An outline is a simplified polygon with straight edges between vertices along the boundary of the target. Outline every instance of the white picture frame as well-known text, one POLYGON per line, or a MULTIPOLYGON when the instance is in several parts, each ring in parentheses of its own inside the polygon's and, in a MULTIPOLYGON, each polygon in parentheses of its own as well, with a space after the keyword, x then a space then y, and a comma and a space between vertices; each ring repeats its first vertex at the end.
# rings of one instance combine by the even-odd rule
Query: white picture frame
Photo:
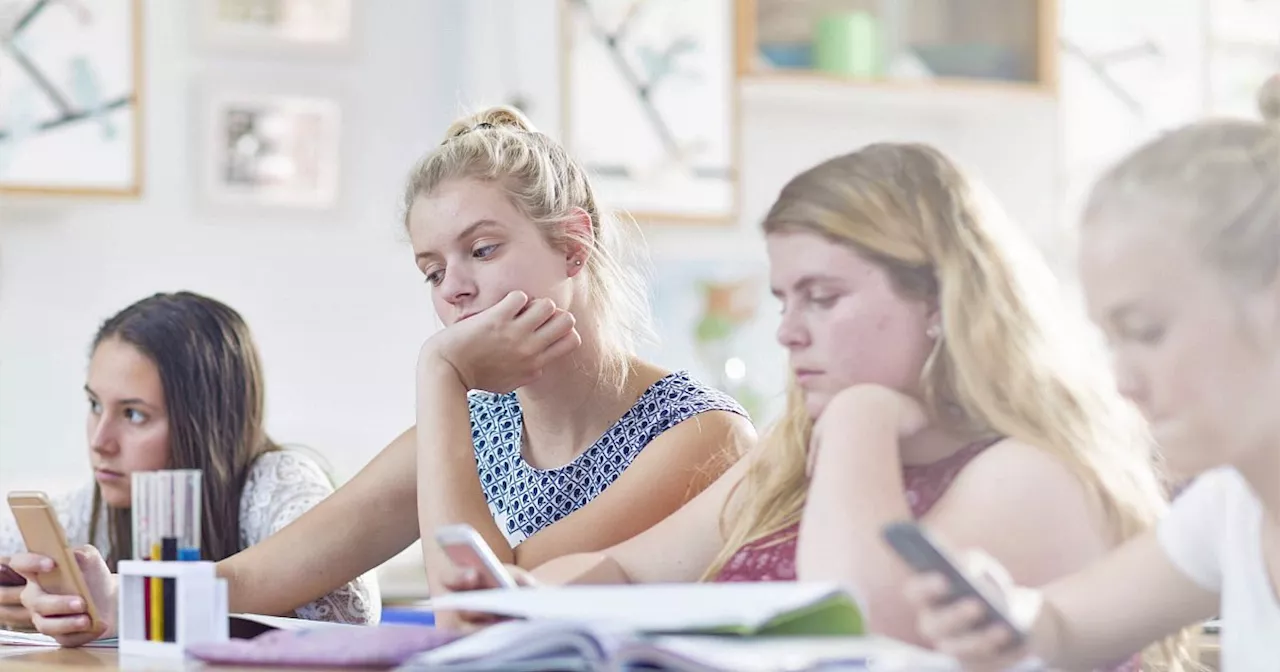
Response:
POLYGON ((738 105, 735 54, 735 2, 731 0, 561 0, 562 138, 567 149, 589 172, 604 207, 628 212, 640 221, 722 223, 735 222, 739 206, 738 105))
POLYGON ((345 57, 354 49, 357 5, 353 0, 197 0, 199 7, 196 26, 196 37, 206 49, 230 55, 284 57, 345 57))
POLYGON ((198 94, 197 174, 200 200, 209 207, 262 208, 316 212, 334 211, 341 202, 343 135, 345 106, 340 93, 308 90, 276 90, 225 83, 203 83, 198 94))

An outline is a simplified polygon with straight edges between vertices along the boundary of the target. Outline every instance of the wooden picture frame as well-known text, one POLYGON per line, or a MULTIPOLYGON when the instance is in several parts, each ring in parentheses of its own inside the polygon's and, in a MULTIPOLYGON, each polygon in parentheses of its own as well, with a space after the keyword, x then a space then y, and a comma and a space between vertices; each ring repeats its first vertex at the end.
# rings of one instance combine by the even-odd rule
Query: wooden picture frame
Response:
POLYGON ((735 40, 737 8, 735 0, 560 0, 561 138, 567 150, 588 170, 603 207, 622 211, 644 223, 727 224, 736 222, 740 208, 740 141, 735 40))
POLYGON ((0 72, 19 74, 0 78, 0 194, 136 198, 142 195, 144 178, 144 122, 145 80, 143 68, 144 25, 142 0, 102 0, 92 3, 57 3, 35 1, 10 3, 11 15, 0 15, 0 72))

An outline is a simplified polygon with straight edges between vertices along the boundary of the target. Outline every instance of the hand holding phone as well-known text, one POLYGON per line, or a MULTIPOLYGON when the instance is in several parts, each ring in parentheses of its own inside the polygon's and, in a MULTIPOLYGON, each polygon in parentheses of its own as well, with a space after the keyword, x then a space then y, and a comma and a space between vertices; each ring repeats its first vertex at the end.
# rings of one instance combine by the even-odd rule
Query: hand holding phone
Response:
POLYGON ((435 533, 436 540, 455 567, 474 571, 493 585, 500 588, 518 588, 519 584, 498 559, 479 533, 470 526, 465 524, 441 526, 435 533))
POLYGON ((919 573, 937 573, 945 577, 949 585, 949 593, 944 604, 950 604, 965 598, 975 599, 983 605, 984 615, 976 625, 982 628, 995 624, 1002 625, 1013 634, 1007 649, 1020 648, 1025 642, 1026 632, 1005 612, 1004 601, 991 594, 978 583, 971 580, 959 566, 928 534, 924 529, 914 522, 902 522, 888 525, 882 531, 883 538, 912 569, 919 573))
POLYGON ((67 541, 65 533, 55 514, 53 507, 43 492, 11 492, 8 496, 8 502, 29 553, 48 557, 56 563, 53 570, 41 576, 40 587, 49 594, 77 596, 83 600, 86 613, 90 620, 90 629, 98 629, 103 625, 76 558, 67 541))

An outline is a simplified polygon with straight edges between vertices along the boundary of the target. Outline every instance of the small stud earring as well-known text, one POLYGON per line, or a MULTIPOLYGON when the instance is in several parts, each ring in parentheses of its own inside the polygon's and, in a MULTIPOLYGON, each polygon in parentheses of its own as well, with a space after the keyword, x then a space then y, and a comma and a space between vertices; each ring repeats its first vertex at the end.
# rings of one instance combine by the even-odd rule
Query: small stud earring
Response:
POLYGON ((581 266, 583 265, 583 261, 579 259, 574 262, 576 266, 581 266))
POLYGON ((941 335, 941 331, 938 325, 934 324, 929 326, 926 330, 926 334, 928 338, 936 340, 941 335))

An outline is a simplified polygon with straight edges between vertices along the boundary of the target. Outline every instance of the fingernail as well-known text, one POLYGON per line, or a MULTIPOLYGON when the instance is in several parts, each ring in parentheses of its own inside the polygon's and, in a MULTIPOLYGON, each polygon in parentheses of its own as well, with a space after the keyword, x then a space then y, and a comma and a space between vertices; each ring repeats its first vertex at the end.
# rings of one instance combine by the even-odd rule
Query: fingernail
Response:
POLYGON ((476 570, 468 568, 464 570, 463 574, 463 578, 467 581, 474 581, 478 578, 476 570))
POLYGON ((46 558, 40 561, 39 565, 39 569, 43 572, 47 572, 52 570, 54 566, 52 560, 46 558))
POLYGON ((84 608, 84 604, 82 600, 78 599, 73 599, 70 603, 70 608, 73 610, 81 610, 84 608))

